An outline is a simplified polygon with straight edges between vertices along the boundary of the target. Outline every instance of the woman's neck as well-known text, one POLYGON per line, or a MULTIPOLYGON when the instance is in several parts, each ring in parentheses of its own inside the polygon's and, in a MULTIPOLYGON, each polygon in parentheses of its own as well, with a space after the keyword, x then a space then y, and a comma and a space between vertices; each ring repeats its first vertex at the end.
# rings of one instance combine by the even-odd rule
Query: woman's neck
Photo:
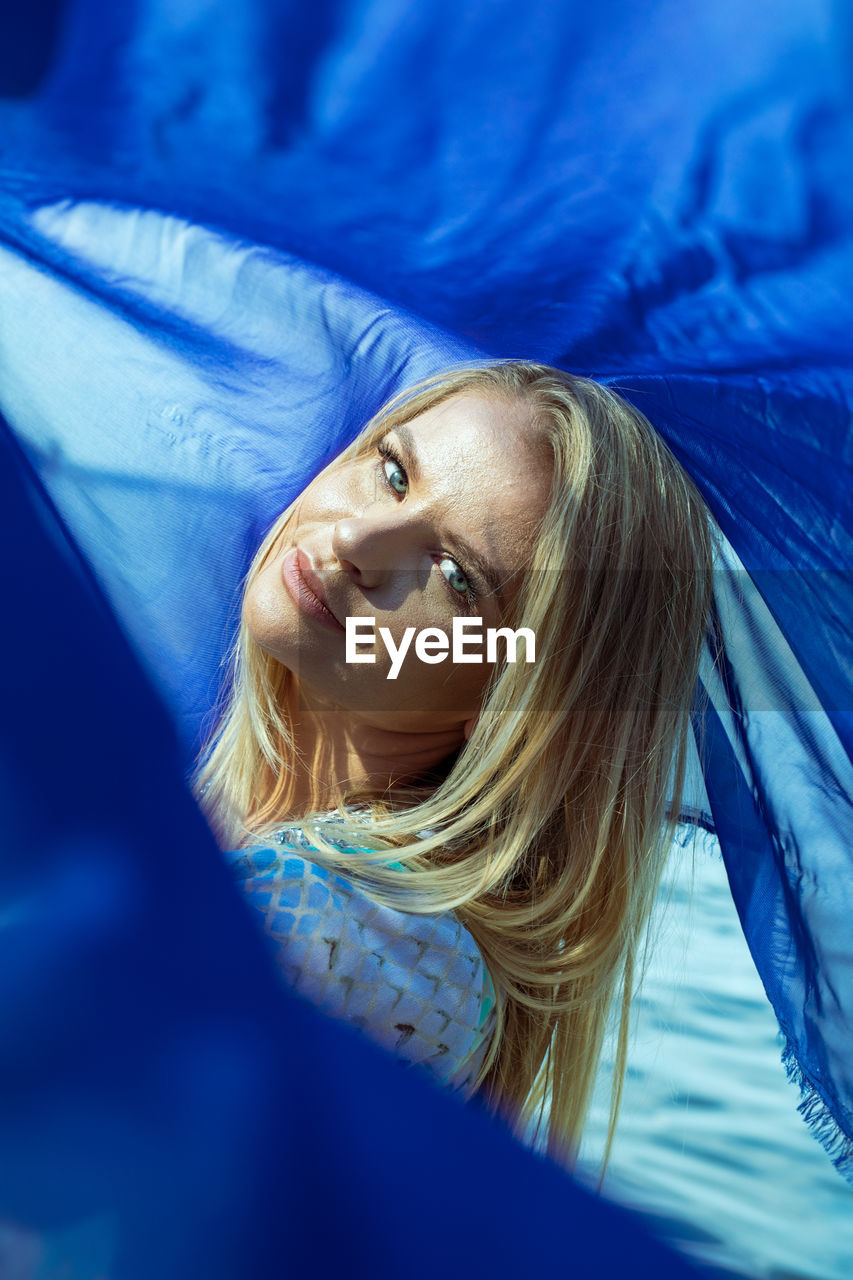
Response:
POLYGON ((279 791, 274 813, 264 813, 265 805, 253 810, 246 822, 251 828, 253 817, 265 821, 296 822, 311 812, 328 810, 338 807, 345 792, 350 791, 392 799, 395 789, 435 785, 444 762, 458 750, 465 739, 457 726, 429 731, 404 731, 388 729, 359 720, 346 720, 341 712, 324 716, 301 711, 299 720, 293 723, 295 758, 289 779, 290 785, 284 790, 270 771, 264 793, 269 798, 279 791))

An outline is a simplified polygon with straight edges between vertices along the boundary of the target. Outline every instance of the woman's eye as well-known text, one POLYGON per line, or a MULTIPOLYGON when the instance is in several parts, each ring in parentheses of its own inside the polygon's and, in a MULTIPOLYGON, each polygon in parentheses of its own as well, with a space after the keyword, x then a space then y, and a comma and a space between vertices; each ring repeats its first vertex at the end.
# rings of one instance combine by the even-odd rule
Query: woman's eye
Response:
POLYGON ((438 564, 443 573, 446 567, 450 569, 450 573, 444 573, 452 589, 470 600, 474 593, 466 576, 456 563, 450 557, 443 557, 438 564))
POLYGON ((382 468, 386 482, 392 490, 400 496, 404 496, 407 491, 408 481, 405 471, 397 459, 386 446, 380 444, 379 449, 382 456, 382 468))

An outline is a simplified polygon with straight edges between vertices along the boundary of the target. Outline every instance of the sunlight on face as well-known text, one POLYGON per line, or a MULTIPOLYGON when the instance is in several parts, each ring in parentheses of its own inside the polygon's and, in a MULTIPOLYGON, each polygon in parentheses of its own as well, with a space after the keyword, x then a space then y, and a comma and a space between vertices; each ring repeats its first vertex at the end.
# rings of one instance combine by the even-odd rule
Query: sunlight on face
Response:
POLYGON ((393 712, 397 728, 457 724, 476 712, 489 672, 488 664, 423 663, 410 648, 397 680, 387 679, 391 661, 384 644, 377 644, 375 665, 346 663, 344 624, 346 617, 373 617, 377 628, 386 627, 398 647, 407 628, 438 628, 450 635, 454 617, 481 616, 483 628, 500 626, 519 586, 517 576, 528 561, 548 503, 552 473, 551 453, 523 406, 468 393, 457 395, 383 436, 372 453, 316 478, 302 493, 290 532, 248 591, 244 606, 247 625, 258 644, 296 674, 301 689, 309 689, 328 706, 368 717, 393 712), (331 618, 299 593, 300 579, 325 599, 331 618))

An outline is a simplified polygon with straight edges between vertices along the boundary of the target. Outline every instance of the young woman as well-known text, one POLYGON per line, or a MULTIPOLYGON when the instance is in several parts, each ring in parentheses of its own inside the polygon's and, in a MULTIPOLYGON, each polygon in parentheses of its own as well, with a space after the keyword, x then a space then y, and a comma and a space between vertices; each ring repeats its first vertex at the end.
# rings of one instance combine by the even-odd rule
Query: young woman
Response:
POLYGON ((545 1136, 548 1152, 570 1163, 577 1149, 611 1011, 617 1011, 618 1033, 610 1128, 611 1140, 625 1065, 629 1011, 641 942, 681 805, 692 701, 711 602, 715 526, 696 488, 642 414, 603 386, 539 364, 503 362, 450 370, 395 397, 275 522, 250 566, 219 724, 202 758, 195 784, 222 847, 228 849, 277 947, 284 974, 296 988, 464 1092, 475 1090, 523 1134, 545 1136), (533 661, 522 636, 515 657, 500 635, 492 653, 476 639, 500 628, 528 628, 535 641, 533 661), (348 647, 347 618, 376 633, 375 646, 348 647), (468 634, 453 661, 453 628, 468 634))

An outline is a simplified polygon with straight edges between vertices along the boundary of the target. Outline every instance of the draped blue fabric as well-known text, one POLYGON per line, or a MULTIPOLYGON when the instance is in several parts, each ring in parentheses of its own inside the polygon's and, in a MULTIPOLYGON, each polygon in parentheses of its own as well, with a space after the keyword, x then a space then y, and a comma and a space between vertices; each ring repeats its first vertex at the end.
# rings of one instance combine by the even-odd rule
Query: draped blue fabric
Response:
POLYGON ((649 416, 695 479, 725 533, 702 681, 709 705, 695 717, 704 778, 698 818, 718 832, 743 930, 785 1037, 785 1065, 803 1092, 802 1109, 843 1173, 853 1173, 853 774, 853 592, 851 586, 853 247, 853 28, 846 7, 826 0, 604 3, 409 0, 138 0, 42 2, 36 25, 6 30, 0 73, 0 413, 108 600, 176 728, 180 768, 188 772, 216 691, 219 661, 233 634, 238 583, 268 523, 392 392, 433 370, 476 356, 532 357, 612 383, 649 416))

